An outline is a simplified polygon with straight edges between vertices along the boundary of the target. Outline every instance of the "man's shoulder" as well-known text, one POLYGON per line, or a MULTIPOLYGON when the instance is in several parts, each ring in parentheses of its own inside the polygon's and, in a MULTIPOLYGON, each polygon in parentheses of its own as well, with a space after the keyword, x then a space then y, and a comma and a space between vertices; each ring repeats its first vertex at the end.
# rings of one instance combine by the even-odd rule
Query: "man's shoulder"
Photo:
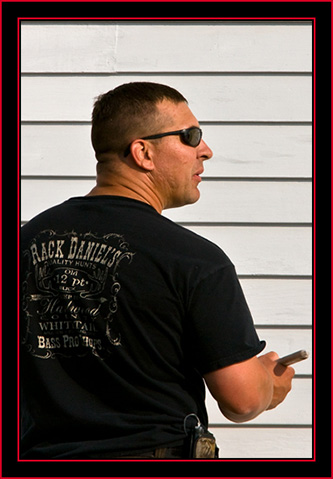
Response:
POLYGON ((204 237, 188 228, 178 224, 166 218, 163 218, 166 228, 170 231, 167 236, 170 246, 177 247, 184 254, 193 257, 203 257, 211 261, 215 261, 221 264, 221 262, 226 265, 232 263, 222 248, 207 238, 204 237))

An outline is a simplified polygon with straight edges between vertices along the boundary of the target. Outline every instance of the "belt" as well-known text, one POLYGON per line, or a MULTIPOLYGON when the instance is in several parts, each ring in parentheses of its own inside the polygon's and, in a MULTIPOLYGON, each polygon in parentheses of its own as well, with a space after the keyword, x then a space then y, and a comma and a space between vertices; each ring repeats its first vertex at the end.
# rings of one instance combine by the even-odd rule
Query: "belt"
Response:
POLYGON ((180 446, 176 447, 157 448, 151 451, 146 452, 142 453, 115 453, 97 453, 95 454, 91 453, 87 455, 86 459, 164 459, 179 459, 186 458, 184 446, 180 446))
POLYGON ((182 447, 170 447, 168 448, 158 448, 150 452, 146 452, 141 454, 131 455, 133 456, 125 455, 119 455, 119 459, 127 459, 136 458, 141 459, 145 458, 150 459, 160 459, 164 458, 169 459, 184 458, 184 448, 182 447))

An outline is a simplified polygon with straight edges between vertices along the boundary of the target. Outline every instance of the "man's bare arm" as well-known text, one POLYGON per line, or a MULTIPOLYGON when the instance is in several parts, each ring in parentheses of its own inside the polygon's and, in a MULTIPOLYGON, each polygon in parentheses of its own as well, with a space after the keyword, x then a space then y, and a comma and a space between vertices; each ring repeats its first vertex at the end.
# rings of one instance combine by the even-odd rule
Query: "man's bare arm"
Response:
POLYGON ((284 400, 291 388, 291 382, 295 372, 293 368, 283 366, 277 363, 278 356, 274 351, 258 357, 254 357, 248 360, 205 374, 204 378, 209 389, 212 395, 216 400, 223 415, 233 422, 245 422, 255 418, 264 411, 275 407, 284 400))

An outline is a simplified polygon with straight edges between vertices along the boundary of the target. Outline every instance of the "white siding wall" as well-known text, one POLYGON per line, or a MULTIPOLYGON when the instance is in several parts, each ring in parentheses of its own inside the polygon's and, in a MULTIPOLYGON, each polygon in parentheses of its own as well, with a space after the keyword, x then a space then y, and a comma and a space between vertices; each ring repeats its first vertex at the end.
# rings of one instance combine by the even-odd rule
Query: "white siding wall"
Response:
MULTIPOLYGON (((310 22, 209 22, 143 22, 23 22, 21 29, 21 156, 22 223, 39 212, 74 195, 86 194, 94 184, 95 162, 90 142, 90 118, 94 97, 124 82, 142 80, 166 83, 180 90, 189 101, 190 107, 202 125, 205 139, 216 155, 206 165, 201 197, 198 204, 164 212, 167 216, 219 244, 235 264, 259 334, 268 343, 267 350, 276 350, 282 355, 297 349, 312 349, 312 185, 311 181, 312 169, 312 26, 310 22)), ((244 425, 235 425, 224 418, 209 394, 207 399, 211 428, 218 438, 222 458, 311 458, 312 451, 312 360, 297 364, 293 390, 281 406, 244 425)))

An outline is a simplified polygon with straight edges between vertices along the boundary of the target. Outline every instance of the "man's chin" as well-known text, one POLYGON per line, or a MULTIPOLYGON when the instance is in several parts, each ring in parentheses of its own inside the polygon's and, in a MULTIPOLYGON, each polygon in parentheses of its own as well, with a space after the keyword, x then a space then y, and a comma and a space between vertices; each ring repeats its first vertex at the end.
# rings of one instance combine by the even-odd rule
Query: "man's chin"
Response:
POLYGON ((196 193, 196 195, 192 195, 192 196, 185 199, 181 199, 177 200, 170 204, 165 206, 163 209, 167 209, 183 207, 184 206, 193 204, 197 202, 200 198, 200 193, 198 189, 196 193))

